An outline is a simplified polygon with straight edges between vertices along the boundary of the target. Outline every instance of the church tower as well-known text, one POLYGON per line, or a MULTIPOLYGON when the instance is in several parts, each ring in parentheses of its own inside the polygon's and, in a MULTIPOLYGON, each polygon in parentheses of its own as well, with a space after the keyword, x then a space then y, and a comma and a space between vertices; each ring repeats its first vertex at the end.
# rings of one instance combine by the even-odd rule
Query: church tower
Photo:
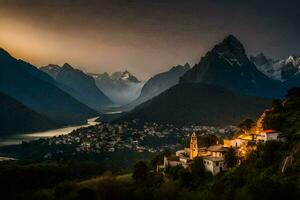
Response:
POLYGON ((198 156, 198 145, 197 136, 195 132, 193 132, 192 136, 191 134, 190 147, 190 159, 193 159, 198 156))

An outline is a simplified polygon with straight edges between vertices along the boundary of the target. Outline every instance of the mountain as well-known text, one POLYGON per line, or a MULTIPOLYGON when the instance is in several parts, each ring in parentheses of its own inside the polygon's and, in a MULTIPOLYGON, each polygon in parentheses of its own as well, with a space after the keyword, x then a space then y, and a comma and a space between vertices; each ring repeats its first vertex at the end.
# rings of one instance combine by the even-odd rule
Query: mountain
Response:
POLYGON ((298 74, 300 71, 300 56, 289 56, 283 63, 282 72, 281 70, 282 80, 287 80, 291 78, 293 78, 293 76, 298 74))
POLYGON ((116 72, 111 75, 107 73, 99 74, 88 74, 94 78, 99 89, 100 89, 115 103, 119 105, 121 105, 128 104, 139 96, 143 83, 136 78, 136 77, 126 70, 127 71, 120 72, 116 72))
POLYGON ((181 83, 167 90, 161 94, 146 102, 138 106, 133 110, 116 120, 115 122, 137 120, 138 124, 142 124, 146 122, 171 123, 177 125, 201 124, 204 125, 225 125, 236 124, 242 120, 240 119, 252 118, 252 119, 256 118, 265 107, 269 105, 270 101, 271 100, 258 97, 247 96, 236 93, 218 86, 202 84, 203 83, 181 83))
POLYGON ((0 119, 1 123, 0 130, 0 135, 5 135, 15 133, 19 133, 45 130, 57 127, 60 125, 41 115, 27 107, 21 103, 5 94, 0 92, 0 108, 1 106, 0 119))
POLYGON ((44 71, 55 79, 60 84, 60 88, 78 100, 91 108, 95 110, 100 111, 105 106, 113 104, 108 97, 99 89, 97 87, 93 78, 87 75, 83 72, 77 69, 75 69, 66 62, 62 67, 53 64, 46 66, 40 68, 40 70, 44 71))
POLYGON ((0 48, 0 91, 7 94, 31 109, 54 121, 65 124, 73 124, 85 122, 87 118, 90 118, 98 115, 98 113, 78 101, 65 92, 58 88, 59 84, 49 75, 39 70, 32 65, 21 60, 17 60, 4 50, 0 48))
POLYGON ((184 73, 190 69, 190 66, 187 62, 184 66, 180 65, 172 67, 169 71, 158 74, 149 79, 142 88, 141 93, 137 99, 128 105, 124 106, 127 108, 124 110, 129 110, 142 103, 158 95, 171 87, 179 83, 179 77, 181 77, 184 73))
POLYGON ((180 82, 183 83, 189 82, 210 84, 220 86, 246 95, 268 97, 277 97, 283 94, 280 87, 280 83, 271 79, 259 71, 253 63, 249 59, 246 54, 244 47, 240 41, 234 35, 228 35, 222 42, 218 44, 201 59, 202 60, 180 78, 180 82))
POLYGON ((139 83, 140 81, 133 75, 128 71, 127 70, 123 72, 116 72, 111 75, 111 78, 115 80, 126 80, 132 82, 139 83))
POLYGON ((61 67, 57 65, 53 64, 49 64, 49 65, 42 67, 40 67, 40 70, 44 71, 46 73, 55 79, 56 79, 56 78, 60 72, 61 71, 61 67))
POLYGON ((298 56, 290 56, 286 59, 281 60, 277 60, 275 61, 271 59, 267 59, 264 54, 261 53, 256 56, 251 56, 250 58, 252 62, 256 65, 257 69, 272 79, 282 81, 286 81, 293 77, 298 71, 299 73, 300 65, 300 57, 298 56))

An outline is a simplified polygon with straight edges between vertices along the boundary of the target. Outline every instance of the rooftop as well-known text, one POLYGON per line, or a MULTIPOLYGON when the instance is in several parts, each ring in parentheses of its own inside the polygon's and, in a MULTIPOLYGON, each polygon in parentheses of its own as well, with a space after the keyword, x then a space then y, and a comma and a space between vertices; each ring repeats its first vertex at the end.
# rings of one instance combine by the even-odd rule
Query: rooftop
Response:
POLYGON ((270 129, 266 129, 268 130, 263 130, 263 133, 275 133, 277 131, 270 129))

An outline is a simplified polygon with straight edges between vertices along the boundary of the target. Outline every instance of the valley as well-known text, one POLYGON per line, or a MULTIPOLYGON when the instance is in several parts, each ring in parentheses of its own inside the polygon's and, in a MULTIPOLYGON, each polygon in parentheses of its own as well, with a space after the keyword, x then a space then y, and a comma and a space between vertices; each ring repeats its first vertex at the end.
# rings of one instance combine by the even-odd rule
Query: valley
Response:
POLYGON ((141 0, 120 1, 48 0, 3 0, 0 8, 0 198, 7 200, 117 200, 121 199, 156 200, 272 200, 277 199, 300 200, 300 69, 299 28, 300 4, 297 0, 277 1, 259 1, 161 0, 157 1, 141 0))

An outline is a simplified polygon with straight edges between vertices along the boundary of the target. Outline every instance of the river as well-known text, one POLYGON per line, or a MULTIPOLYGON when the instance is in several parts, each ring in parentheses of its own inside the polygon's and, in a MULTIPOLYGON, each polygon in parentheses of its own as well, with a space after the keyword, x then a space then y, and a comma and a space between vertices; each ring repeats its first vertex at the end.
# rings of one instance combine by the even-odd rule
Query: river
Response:
POLYGON ((12 135, 0 137, 0 146, 3 146, 21 144, 22 142, 23 141, 28 141, 35 140, 41 138, 53 137, 54 136, 69 134, 71 132, 76 129, 93 125, 95 125, 99 122, 96 122, 97 117, 94 118, 88 119, 86 124, 74 126, 69 126, 57 129, 50 130, 46 131, 35 132, 22 134, 12 135))

